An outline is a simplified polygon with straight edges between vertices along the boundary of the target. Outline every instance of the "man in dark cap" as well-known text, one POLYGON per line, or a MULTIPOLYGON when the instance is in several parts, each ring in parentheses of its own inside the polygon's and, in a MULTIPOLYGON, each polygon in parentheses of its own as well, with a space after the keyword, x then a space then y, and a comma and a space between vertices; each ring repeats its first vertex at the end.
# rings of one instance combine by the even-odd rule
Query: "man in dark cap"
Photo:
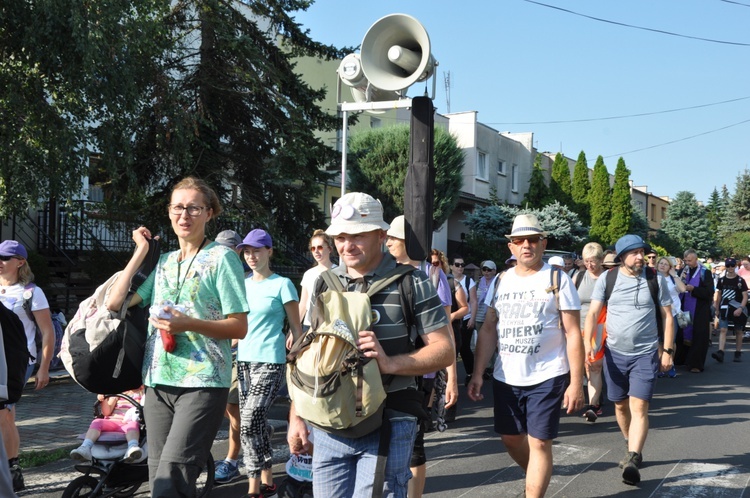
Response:
POLYGON ((598 279, 593 291, 584 329, 584 343, 587 361, 594 361, 595 355, 591 343, 603 305, 607 304, 606 326, 608 335, 605 347, 605 377, 607 384, 608 397, 615 405, 616 419, 627 444, 628 453, 619 465, 623 468, 622 479, 626 484, 635 485, 640 481, 639 467, 642 463, 642 451, 648 431, 648 411, 658 371, 671 369, 673 349, 668 348, 659 356, 658 315, 663 323, 664 344, 674 344, 674 327, 671 309, 671 297, 664 277, 645 265, 644 255, 651 250, 650 246, 637 235, 628 234, 620 238, 615 245, 616 255, 615 261, 621 263, 619 269, 607 273, 607 277, 598 279), (612 294, 606 296, 608 287, 612 294))

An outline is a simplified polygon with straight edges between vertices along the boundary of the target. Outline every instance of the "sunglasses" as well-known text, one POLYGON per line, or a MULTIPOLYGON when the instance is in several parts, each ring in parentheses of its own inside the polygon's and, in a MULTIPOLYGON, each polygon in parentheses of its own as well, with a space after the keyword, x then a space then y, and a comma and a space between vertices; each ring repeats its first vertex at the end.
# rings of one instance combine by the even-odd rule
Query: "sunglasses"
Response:
POLYGON ((652 259, 656 259, 656 257, 654 256, 647 256, 647 259, 652 260, 652 259))
POLYGON ((526 240, 530 244, 536 244, 540 242, 544 237, 538 236, 533 236, 529 237, 512 238, 511 243, 517 246, 523 245, 523 244, 526 240))
POLYGON ((317 246, 312 246, 310 247, 310 251, 315 251, 315 250, 319 251, 323 251, 327 246, 319 245, 317 246))
POLYGON ((11 260, 12 259, 18 259, 14 256, 0 256, 0 261, 7 262, 11 260))
POLYGON ((734 264, 730 264, 732 265, 724 265, 728 268, 734 268, 737 266, 734 264))
POLYGON ((489 272, 494 271, 494 270, 488 267, 483 267, 482 270, 484 272, 489 272))
POLYGON ((441 266, 441 262, 439 261, 432 261, 431 264, 436 267, 441 266))
POLYGON ((461 268, 466 266, 465 263, 459 263, 457 262, 452 265, 457 268, 461 268))

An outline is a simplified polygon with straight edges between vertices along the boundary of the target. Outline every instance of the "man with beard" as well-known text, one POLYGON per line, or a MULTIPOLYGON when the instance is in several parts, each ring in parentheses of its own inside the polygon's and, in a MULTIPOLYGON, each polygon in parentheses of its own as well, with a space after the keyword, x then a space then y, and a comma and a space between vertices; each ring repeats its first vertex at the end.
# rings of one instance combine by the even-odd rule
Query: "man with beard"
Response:
POLYGON ((627 444, 628 453, 620 463, 623 482, 635 486, 640 480, 639 468, 642 463, 642 451, 649 427, 648 410, 659 369, 666 371, 671 368, 673 349, 667 348, 659 358, 657 311, 662 318, 665 345, 673 344, 674 328, 671 306, 671 297, 664 277, 649 268, 644 268, 644 254, 651 249, 638 235, 627 234, 616 242, 616 261, 621 262, 620 269, 614 270, 614 284, 611 288, 611 295, 605 297, 608 278, 599 278, 594 288, 584 330, 584 343, 587 361, 594 362, 595 354, 591 345, 602 307, 607 304, 606 326, 608 335, 605 347, 605 375, 608 397, 615 405, 616 420, 627 444), (648 281, 654 278, 658 279, 658 310, 648 281))

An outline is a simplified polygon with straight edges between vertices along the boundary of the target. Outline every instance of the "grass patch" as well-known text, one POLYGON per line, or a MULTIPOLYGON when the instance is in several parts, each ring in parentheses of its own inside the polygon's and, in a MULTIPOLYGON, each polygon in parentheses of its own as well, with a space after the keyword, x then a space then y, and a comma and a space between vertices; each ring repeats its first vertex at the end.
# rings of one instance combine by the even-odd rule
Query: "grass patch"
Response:
POLYGON ((50 463, 58 461, 70 457, 70 451, 76 447, 74 444, 68 447, 50 451, 38 451, 22 452, 19 456, 19 463, 22 468, 28 468, 41 466, 50 463))

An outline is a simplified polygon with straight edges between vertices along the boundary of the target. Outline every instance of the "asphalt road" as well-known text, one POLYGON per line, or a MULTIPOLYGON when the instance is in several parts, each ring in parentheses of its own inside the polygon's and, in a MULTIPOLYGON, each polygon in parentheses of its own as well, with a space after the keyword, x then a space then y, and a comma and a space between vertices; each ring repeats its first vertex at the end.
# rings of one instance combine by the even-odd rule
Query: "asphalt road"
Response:
MULTIPOLYGON (((709 357, 705 373, 693 374, 681 369, 676 379, 660 379, 657 384, 657 394, 651 405, 650 430, 644 451, 644 465, 641 471, 642 482, 636 487, 623 484, 617 463, 625 453, 625 448, 610 405, 604 405, 605 414, 595 423, 590 425, 579 416, 564 416, 561 422, 561 432, 553 448, 555 466, 547 497, 597 497, 606 496, 695 498, 702 497, 742 497, 747 490, 750 474, 750 353, 743 363, 717 363, 709 357)), ((427 434, 428 474, 425 497, 522 497, 524 485, 522 473, 505 452, 501 440, 492 432, 489 384, 485 383, 486 400, 478 404, 469 401, 462 386, 459 417, 444 433, 427 434)), ((18 496, 58 498, 67 484, 78 475, 67 460, 25 472, 29 489, 18 496)), ((221 498, 238 497, 247 492, 245 480, 215 488, 211 496, 221 498)), ((226 442, 218 439, 213 448, 214 457, 222 458, 226 450, 226 442)), ((274 468, 278 483, 283 476, 283 464, 274 468)), ((279 451, 283 452, 283 435, 276 434, 279 451)), ((144 486, 138 496, 149 496, 144 486)))

